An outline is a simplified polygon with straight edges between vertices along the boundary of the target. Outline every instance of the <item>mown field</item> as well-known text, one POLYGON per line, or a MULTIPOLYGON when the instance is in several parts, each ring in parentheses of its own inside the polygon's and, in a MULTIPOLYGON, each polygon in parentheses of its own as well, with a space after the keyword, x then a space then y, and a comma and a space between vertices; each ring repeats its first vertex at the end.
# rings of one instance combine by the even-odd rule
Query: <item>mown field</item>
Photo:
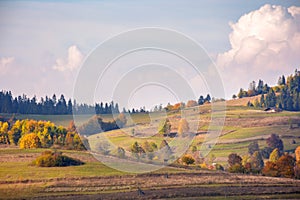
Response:
MULTIPOLYGON (((300 199, 300 182, 296 180, 280 178, 274 178, 251 175, 239 175, 218 171, 208 171, 195 166, 190 169, 174 167, 167 167, 154 172, 143 174, 133 174, 117 171, 102 164, 87 152, 63 150, 64 154, 84 161, 86 164, 81 166, 44 168, 29 165, 44 149, 21 150, 16 147, 0 147, 0 199, 40 198, 45 199, 87 199, 163 199, 167 198, 182 199, 231 199, 300 199), (138 186, 145 192, 145 196, 137 196, 137 190, 138 186)), ((227 158, 230 153, 237 153, 241 156, 247 154, 249 144, 256 140, 261 148, 266 147, 266 139, 273 133, 279 134, 284 143, 284 150, 293 152, 300 143, 300 128, 290 128, 290 120, 300 120, 300 112, 290 112, 268 113, 257 109, 245 107, 244 100, 227 101, 226 113, 222 111, 211 113, 211 105, 206 105, 187 109, 185 112, 189 114, 190 120, 197 123, 190 125, 199 133, 194 139, 191 146, 196 146, 199 150, 205 140, 212 116, 217 119, 226 114, 225 124, 215 146, 212 146, 207 158, 214 154, 216 158, 214 162, 227 166, 227 158)), ((126 128, 122 130, 115 130, 102 133, 115 145, 128 150, 135 141, 142 143, 147 140, 152 141, 159 145, 164 138, 171 143, 172 138, 165 138, 156 134, 157 130, 155 126, 160 120, 163 115, 157 114, 150 116, 146 114, 133 114, 126 128), (136 129, 135 136, 130 135, 132 128, 136 129), (149 124, 152 119, 153 124, 149 124)), ((41 116, 37 115, 14 115, 18 119, 31 119, 51 121, 58 125, 67 126, 73 118, 69 115, 64 116, 58 115, 41 116)), ((177 131, 180 113, 171 111, 168 115, 172 125, 172 133, 177 131)), ((103 115, 104 121, 112 120, 112 115, 103 115)), ((218 127, 211 126, 210 130, 217 130, 218 127)), ((87 118, 83 115, 82 119, 87 118)))

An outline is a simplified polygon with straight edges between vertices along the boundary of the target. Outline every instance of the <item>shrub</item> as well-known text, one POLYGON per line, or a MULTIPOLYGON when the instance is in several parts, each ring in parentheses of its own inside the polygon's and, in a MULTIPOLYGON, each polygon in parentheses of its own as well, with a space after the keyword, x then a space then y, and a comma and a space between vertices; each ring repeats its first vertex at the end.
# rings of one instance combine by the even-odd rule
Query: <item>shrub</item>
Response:
POLYGON ((33 162, 34 165, 41 167, 58 167, 71 166, 75 166, 84 164, 82 161, 75 159, 69 157, 64 155, 60 152, 45 151, 34 161, 33 162))
POLYGON ((187 165, 193 164, 195 161, 195 159, 190 155, 184 155, 182 158, 182 162, 187 165))

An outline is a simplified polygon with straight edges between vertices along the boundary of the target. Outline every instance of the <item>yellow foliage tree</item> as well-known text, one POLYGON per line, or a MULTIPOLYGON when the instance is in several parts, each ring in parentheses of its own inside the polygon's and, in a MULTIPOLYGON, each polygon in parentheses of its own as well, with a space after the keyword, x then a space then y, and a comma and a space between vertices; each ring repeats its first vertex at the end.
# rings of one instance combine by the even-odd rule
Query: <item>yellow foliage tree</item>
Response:
POLYGON ((279 158, 280 157, 279 150, 280 149, 276 148, 271 152, 269 159, 269 161, 274 162, 276 162, 279 158))
POLYGON ((25 134, 20 140, 20 148, 23 149, 28 149, 37 148, 41 147, 41 145, 39 137, 34 133, 28 133, 30 134, 25 134))
POLYGON ((7 122, 4 122, 0 124, 0 143, 7 144, 9 144, 8 132, 9 126, 7 122))

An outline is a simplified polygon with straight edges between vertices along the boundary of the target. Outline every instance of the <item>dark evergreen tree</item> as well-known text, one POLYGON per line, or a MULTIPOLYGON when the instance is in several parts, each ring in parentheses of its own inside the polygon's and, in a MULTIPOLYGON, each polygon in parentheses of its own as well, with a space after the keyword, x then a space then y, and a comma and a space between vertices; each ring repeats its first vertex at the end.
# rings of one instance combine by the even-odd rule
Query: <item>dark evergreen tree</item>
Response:
POLYGON ((198 105, 203 105, 204 103, 204 97, 201 95, 198 100, 198 105))

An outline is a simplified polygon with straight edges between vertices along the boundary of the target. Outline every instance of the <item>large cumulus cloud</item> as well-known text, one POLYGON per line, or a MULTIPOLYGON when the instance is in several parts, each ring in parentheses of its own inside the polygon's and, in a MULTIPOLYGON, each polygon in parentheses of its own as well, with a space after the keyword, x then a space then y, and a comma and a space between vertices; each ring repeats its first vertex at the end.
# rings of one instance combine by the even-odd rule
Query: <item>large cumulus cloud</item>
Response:
POLYGON ((292 73, 294 69, 300 66, 300 7, 295 7, 295 6, 287 8, 281 6, 269 5, 267 4, 256 10, 244 15, 235 23, 230 23, 232 30, 229 36, 229 40, 231 45, 231 49, 218 55, 217 60, 218 65, 225 75, 225 82, 226 80, 226 72, 235 73, 240 79, 247 75, 253 78, 257 77, 257 72, 264 73, 283 74, 292 73))

